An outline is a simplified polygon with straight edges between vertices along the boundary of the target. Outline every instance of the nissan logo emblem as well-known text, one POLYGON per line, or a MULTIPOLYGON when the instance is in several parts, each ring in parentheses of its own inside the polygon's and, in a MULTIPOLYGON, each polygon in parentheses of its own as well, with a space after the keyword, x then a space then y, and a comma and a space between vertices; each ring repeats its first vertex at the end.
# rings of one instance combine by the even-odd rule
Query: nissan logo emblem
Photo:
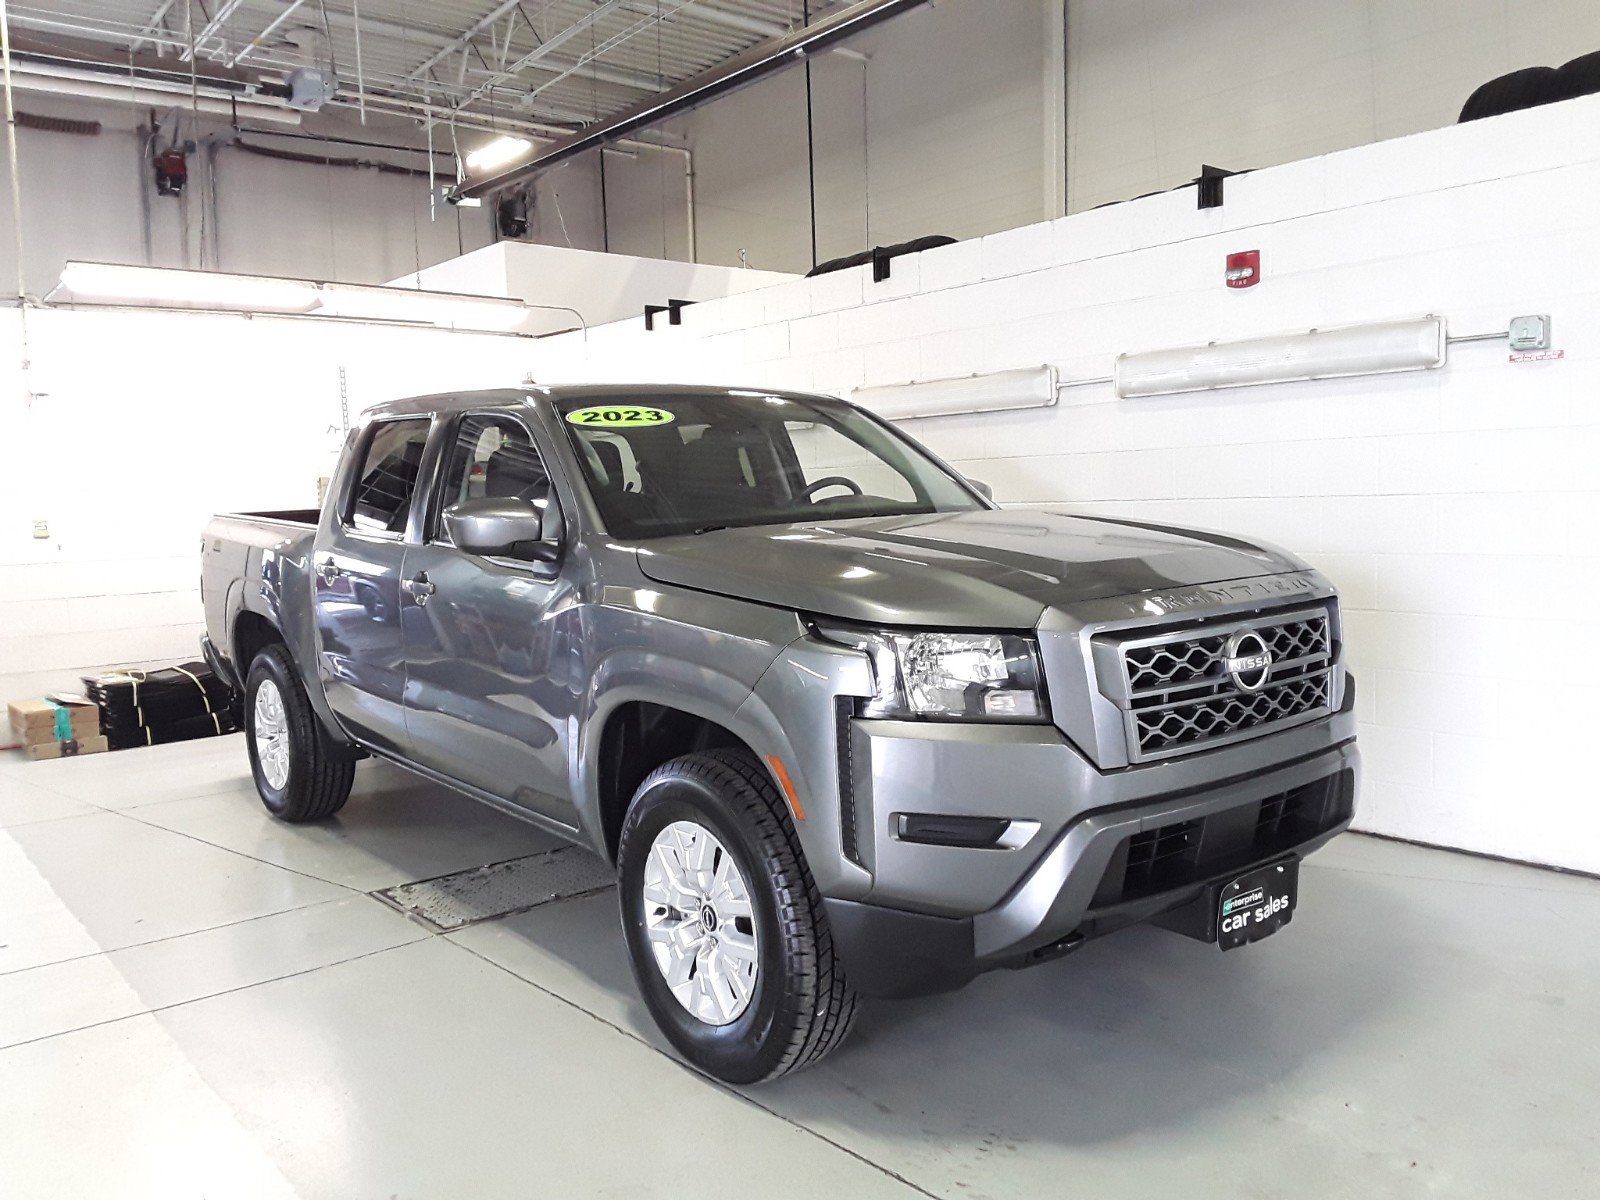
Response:
POLYGON ((1229 639, 1225 648, 1224 666, 1235 685, 1242 691, 1254 693, 1265 687, 1269 679, 1273 658, 1270 650, 1262 637, 1251 629, 1235 632, 1229 639))

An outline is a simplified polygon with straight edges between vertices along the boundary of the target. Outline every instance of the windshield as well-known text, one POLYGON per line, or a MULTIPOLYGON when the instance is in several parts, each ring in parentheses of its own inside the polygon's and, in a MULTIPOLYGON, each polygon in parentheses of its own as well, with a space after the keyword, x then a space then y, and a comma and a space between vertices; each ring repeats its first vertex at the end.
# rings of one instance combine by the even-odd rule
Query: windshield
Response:
POLYGON ((647 402, 572 400, 559 402, 558 411, 574 443, 592 493, 610 532, 623 537, 668 536, 725 527, 978 510, 984 507, 966 485, 935 464, 915 444, 845 403, 819 398, 796 399, 750 392, 721 395, 651 396, 647 402))

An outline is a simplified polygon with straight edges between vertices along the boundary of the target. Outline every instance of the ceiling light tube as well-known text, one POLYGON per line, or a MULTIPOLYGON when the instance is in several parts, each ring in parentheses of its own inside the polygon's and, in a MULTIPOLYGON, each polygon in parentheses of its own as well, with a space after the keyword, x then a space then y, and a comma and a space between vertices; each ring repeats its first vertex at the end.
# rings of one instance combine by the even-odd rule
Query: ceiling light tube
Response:
POLYGON ((423 324, 465 329, 510 331, 519 326, 528 314, 528 308, 519 300, 502 297, 418 290, 395 287, 325 284, 319 291, 318 315, 423 324))
POLYGON ((1239 341, 1121 355, 1115 360, 1113 380, 1116 395, 1122 399, 1264 384, 1429 369, 1442 367, 1447 359, 1446 319, 1432 315, 1420 318, 1332 328, 1239 341))
POLYGON ((315 282, 294 279, 78 261, 69 261, 63 267, 60 288, 70 293, 73 303, 90 303, 271 313, 304 314, 316 309, 319 298, 315 282))
POLYGON ((885 418, 898 419, 1053 406, 1057 395, 1057 373, 1054 367, 1042 366, 959 378, 855 389, 851 397, 856 403, 885 418))
POLYGON ((316 316, 428 325, 469 330, 509 332, 519 329, 531 307, 514 298, 202 271, 71 261, 64 266, 58 291, 68 293, 68 303, 300 316, 316 316))
POLYGON ((487 172, 507 165, 528 153, 534 143, 524 138, 504 135, 482 146, 468 155, 465 161, 468 169, 474 172, 487 172))

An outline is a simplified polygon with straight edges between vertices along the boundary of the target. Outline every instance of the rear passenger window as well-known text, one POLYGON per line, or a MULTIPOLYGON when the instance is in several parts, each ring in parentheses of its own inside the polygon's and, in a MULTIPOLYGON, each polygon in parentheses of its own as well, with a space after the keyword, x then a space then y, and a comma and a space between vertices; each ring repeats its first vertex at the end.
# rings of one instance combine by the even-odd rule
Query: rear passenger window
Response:
POLYGON ((404 532, 419 473, 430 424, 428 418, 380 423, 370 438, 355 488, 346 524, 357 531, 398 534, 404 532))

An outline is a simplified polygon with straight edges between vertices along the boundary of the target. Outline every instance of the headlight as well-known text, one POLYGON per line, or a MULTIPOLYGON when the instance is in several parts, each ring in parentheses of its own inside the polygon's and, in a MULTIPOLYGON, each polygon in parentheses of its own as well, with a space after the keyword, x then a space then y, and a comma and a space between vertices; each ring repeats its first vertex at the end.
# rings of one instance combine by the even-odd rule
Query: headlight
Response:
POLYGON ((1037 654, 1032 640, 1018 635, 975 633, 906 633, 824 625, 817 628, 826 639, 866 651, 873 667, 875 694, 863 707, 863 716, 886 718, 924 717, 989 721, 1042 722, 1047 718, 1037 654))

